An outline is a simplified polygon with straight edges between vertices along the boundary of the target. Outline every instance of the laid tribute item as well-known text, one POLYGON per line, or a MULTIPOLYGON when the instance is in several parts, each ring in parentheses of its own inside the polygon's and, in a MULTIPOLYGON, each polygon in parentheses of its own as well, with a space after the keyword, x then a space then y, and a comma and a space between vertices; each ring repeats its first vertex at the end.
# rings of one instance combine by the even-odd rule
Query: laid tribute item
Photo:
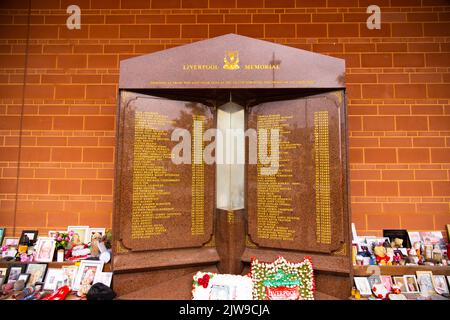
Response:
POLYGON ((193 300, 253 300, 252 291, 252 279, 247 276, 243 276, 227 274, 221 274, 206 272, 197 272, 193 278, 193 285, 192 296, 193 300))
POLYGON ((314 300, 314 295, 315 285, 313 271, 313 266, 309 257, 306 257, 303 262, 296 263, 288 262, 284 257, 280 257, 271 263, 260 262, 257 258, 252 260, 251 269, 251 275, 253 282, 253 296, 255 300, 314 300))

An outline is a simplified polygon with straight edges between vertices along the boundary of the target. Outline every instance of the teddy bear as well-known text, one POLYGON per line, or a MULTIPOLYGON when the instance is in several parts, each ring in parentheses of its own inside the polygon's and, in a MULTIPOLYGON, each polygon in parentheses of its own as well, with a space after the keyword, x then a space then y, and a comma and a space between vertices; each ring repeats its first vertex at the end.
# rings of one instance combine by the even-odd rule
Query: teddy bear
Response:
POLYGON ((385 265, 389 262, 390 258, 386 253, 387 252, 385 247, 383 246, 375 246, 373 251, 375 255, 377 264, 380 265, 385 265))

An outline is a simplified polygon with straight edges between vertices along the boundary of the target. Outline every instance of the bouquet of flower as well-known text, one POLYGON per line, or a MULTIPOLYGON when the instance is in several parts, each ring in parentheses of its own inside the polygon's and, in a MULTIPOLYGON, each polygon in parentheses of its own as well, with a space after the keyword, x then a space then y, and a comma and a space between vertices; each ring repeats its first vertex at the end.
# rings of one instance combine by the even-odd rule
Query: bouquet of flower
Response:
POLYGON ((54 238, 56 242, 56 249, 66 249, 70 245, 70 241, 74 233, 75 232, 71 231, 67 233, 57 232, 55 233, 54 238))

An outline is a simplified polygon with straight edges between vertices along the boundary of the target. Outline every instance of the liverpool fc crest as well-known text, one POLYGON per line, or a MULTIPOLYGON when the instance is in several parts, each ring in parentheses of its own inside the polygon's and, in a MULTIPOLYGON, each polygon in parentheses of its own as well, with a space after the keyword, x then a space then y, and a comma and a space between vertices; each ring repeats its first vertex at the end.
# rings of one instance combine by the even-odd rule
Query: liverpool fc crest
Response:
POLYGON ((226 55, 224 58, 224 62, 223 69, 230 70, 236 70, 240 68, 238 62, 239 64, 239 60, 238 51, 228 51, 227 50, 226 55))

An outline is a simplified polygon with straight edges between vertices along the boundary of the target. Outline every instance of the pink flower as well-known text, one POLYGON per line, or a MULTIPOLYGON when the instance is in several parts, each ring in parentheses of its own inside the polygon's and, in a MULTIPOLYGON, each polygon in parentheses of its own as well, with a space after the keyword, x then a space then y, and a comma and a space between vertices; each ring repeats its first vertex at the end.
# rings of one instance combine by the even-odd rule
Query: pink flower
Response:
POLYGON ((67 241, 71 240, 70 239, 68 236, 64 239, 67 241))
POLYGON ((70 236, 73 236, 74 235, 74 231, 72 229, 69 233, 70 236))
POLYGON ((59 237, 58 236, 57 241, 62 241, 62 239, 63 238, 59 237))
POLYGON ((2 247, 2 251, 7 251, 8 249, 8 245, 7 247, 6 245, 2 247))

